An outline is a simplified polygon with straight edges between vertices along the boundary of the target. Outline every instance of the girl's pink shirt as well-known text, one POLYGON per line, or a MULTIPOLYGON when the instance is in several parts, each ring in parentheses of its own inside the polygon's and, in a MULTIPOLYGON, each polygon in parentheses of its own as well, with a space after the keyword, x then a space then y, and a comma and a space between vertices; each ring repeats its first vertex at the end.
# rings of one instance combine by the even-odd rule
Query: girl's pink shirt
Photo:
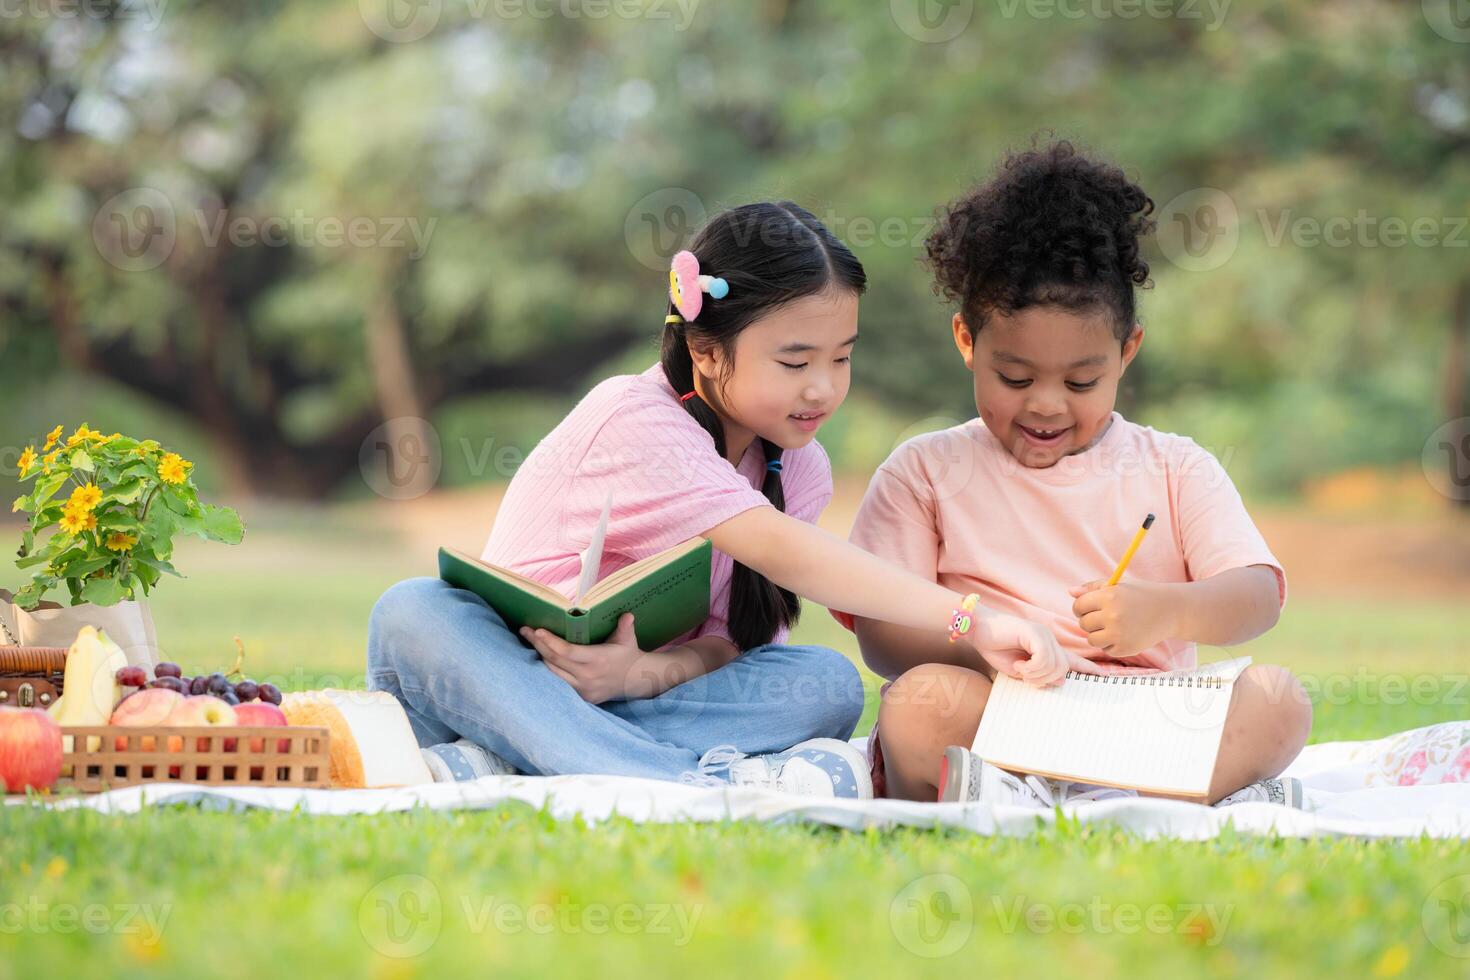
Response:
MULTIPOLYGON (((587 547, 609 490, 612 504, 599 578, 696 536, 751 508, 773 506, 760 490, 766 465, 757 439, 735 467, 716 452, 713 438, 689 415, 657 363, 640 374, 616 376, 599 383, 527 457, 508 486, 481 557, 485 560, 518 572, 571 598, 580 574, 580 552, 587 547)), ((821 445, 814 441, 803 448, 785 451, 781 458, 786 513, 814 524, 833 494, 830 462, 821 445)), ((715 548, 711 576, 711 615, 701 626, 668 644, 676 645, 698 636, 715 635, 729 640, 729 596, 734 560, 715 548)), ((790 632, 782 629, 772 642, 785 643, 790 632)))

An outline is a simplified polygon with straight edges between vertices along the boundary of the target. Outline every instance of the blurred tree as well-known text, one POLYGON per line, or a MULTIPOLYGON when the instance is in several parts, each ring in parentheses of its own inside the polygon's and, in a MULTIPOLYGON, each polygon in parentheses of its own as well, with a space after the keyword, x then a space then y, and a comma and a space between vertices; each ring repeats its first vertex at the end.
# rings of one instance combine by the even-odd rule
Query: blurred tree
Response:
MULTIPOLYGON (((273 0, 244 6, 170 1, 155 27, 133 0, 100 17, 6 18, 0 25, 0 380, 13 387, 67 365, 112 379, 195 419, 219 449, 236 489, 316 497, 354 471, 362 441, 385 420, 401 431, 487 392, 575 395, 613 368, 654 359, 661 316, 662 266, 707 211, 753 198, 787 196, 808 204, 856 249, 871 273, 856 380, 900 417, 972 415, 971 392, 919 259, 935 207, 987 173, 1001 154, 1046 126, 1124 162, 1163 206, 1213 187, 1234 212, 1231 253, 1209 269, 1155 253, 1156 292, 1144 300, 1151 341, 1122 394, 1124 411, 1213 424, 1203 441, 1294 418, 1339 420, 1299 435, 1323 443, 1320 452, 1261 454, 1267 481, 1290 487, 1311 468, 1414 458, 1434 418, 1466 413, 1466 253, 1447 243, 1393 248, 1355 233, 1346 246, 1304 245, 1279 229, 1340 216, 1435 217, 1443 236, 1470 199, 1470 73, 1462 45, 1437 32, 1419 5, 1282 3, 1263 10, 1224 6, 1220 23, 1186 17, 1071 16, 1051 3, 955 4, 961 30, 904 15, 904 5, 619 3, 603 9, 432 0, 399 10, 397 0, 273 0)), ((1176 206, 1166 223, 1205 212, 1176 206)))

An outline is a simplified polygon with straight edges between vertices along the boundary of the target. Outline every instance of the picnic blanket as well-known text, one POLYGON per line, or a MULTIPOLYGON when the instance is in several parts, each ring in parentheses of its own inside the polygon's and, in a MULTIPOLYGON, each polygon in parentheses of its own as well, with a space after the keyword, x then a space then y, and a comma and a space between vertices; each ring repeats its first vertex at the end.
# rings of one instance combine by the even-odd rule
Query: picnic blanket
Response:
MULTIPOLYGON (((483 809, 514 802, 545 809, 559 818, 579 816, 590 822, 619 817, 640 822, 755 820, 769 822, 807 821, 851 829, 903 826, 959 829, 987 835, 1026 835, 1058 818, 1056 812, 1009 806, 881 800, 820 800, 749 788, 710 788, 632 777, 582 775, 549 777, 505 776, 388 790, 316 790, 214 787, 186 784, 151 784, 39 803, 57 809, 84 807, 112 813, 134 813, 146 806, 188 803, 211 809, 265 808, 328 815, 392 812, 421 807, 437 809, 483 809)), ((1137 798, 1070 803, 1061 809, 1069 821, 1113 823, 1146 838, 1207 839, 1219 835, 1229 822, 1239 832, 1290 837, 1330 836, 1470 838, 1470 720, 1435 725, 1369 741, 1324 743, 1307 747, 1286 773, 1304 781, 1308 810, 1298 811, 1259 802, 1219 809, 1177 801, 1137 798)), ((28 805, 27 799, 11 797, 7 805, 28 805)))

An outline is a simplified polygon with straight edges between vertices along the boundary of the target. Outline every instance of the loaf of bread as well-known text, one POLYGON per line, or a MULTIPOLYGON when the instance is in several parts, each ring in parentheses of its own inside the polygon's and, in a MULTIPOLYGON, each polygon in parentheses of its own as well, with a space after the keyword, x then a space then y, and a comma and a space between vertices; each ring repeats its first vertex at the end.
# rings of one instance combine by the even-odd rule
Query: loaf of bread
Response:
POLYGON ((330 731, 330 780, 333 788, 383 788, 413 785, 434 781, 400 702, 388 692, 324 689, 286 694, 281 706, 289 725, 324 726, 330 731))

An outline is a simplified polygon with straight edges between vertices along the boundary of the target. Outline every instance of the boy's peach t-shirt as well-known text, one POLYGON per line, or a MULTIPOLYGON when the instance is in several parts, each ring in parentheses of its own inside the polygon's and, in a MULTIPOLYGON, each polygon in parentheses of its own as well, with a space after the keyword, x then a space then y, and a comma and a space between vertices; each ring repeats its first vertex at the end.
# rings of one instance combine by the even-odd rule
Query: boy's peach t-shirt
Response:
MULTIPOLYGON (((1201 580, 1240 566, 1267 565, 1277 574, 1279 602, 1285 605, 1286 575, 1249 516, 1239 494, 1217 458, 1189 438, 1132 423, 1116 412, 1098 443, 1047 468, 1028 468, 1019 463, 978 418, 951 428, 917 436, 900 445, 873 476, 849 537, 858 546, 957 592, 979 594, 982 607, 1049 625, 1062 647, 1086 655, 1096 655, 1072 611, 1071 587, 1110 576, 1148 512, 1156 518, 1121 580, 1180 583, 1201 580)), ((1196 665, 1195 643, 1168 639, 1123 663, 1138 667, 1186 669, 1196 665)), ((852 630, 851 614, 832 611, 840 623, 852 630)))

